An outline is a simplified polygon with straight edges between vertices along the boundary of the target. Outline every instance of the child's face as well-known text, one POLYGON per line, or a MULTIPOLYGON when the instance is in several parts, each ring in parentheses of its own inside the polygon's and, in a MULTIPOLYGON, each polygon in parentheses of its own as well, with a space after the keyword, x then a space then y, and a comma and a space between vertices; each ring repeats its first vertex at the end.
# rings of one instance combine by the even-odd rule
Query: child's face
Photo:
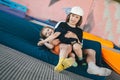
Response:
POLYGON ((44 28, 43 32, 42 33, 46 38, 53 34, 54 32, 54 30, 50 28, 44 28))
POLYGON ((74 25, 75 26, 78 22, 80 20, 80 16, 75 14, 70 14, 69 24, 74 25))

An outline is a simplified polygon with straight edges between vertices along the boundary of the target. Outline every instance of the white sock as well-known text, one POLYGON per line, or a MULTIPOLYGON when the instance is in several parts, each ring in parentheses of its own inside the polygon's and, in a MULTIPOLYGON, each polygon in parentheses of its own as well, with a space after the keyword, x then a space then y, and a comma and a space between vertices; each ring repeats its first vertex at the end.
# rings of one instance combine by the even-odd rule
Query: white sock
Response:
POLYGON ((89 61, 88 66, 87 72, 90 74, 92 74, 102 76, 109 76, 110 75, 112 71, 109 69, 101 67, 98 67, 97 64, 96 66, 94 62, 90 62, 89 61))

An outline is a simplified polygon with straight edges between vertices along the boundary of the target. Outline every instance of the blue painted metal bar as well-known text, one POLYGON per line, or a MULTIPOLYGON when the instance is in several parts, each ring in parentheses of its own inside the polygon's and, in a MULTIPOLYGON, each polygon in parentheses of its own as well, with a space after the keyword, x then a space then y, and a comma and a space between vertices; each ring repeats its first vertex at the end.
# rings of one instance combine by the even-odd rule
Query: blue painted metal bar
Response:
POLYGON ((0 4, 2 4, 15 9, 25 12, 28 10, 27 7, 17 3, 9 0, 0 0, 0 4))

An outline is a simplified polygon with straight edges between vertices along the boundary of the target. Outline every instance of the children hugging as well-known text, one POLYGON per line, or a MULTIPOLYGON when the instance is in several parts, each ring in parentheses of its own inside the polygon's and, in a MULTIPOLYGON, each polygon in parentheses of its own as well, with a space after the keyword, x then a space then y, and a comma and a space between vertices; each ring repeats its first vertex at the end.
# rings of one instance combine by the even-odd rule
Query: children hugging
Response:
POLYGON ((48 48, 54 53, 58 55, 59 55, 59 59, 58 63, 55 67, 54 70, 58 72, 60 72, 72 66, 77 67, 78 65, 77 61, 76 63, 75 55, 76 55, 79 61, 83 60, 83 55, 87 55, 86 60, 86 61, 88 65, 87 71, 90 75, 91 74, 102 76, 107 76, 111 74, 111 70, 103 67, 100 67, 96 65, 96 61, 95 57, 96 53, 95 50, 91 49, 84 49, 84 53, 82 53, 82 47, 84 46, 83 41, 83 31, 80 27, 80 26, 82 23, 82 18, 84 13, 81 7, 77 6, 76 6, 74 7, 73 7, 68 15, 67 14, 66 21, 64 22, 59 22, 55 27, 55 29, 50 27, 45 27, 41 30, 40 35, 42 38, 43 39, 38 42, 38 46, 40 46, 44 45, 48 48))

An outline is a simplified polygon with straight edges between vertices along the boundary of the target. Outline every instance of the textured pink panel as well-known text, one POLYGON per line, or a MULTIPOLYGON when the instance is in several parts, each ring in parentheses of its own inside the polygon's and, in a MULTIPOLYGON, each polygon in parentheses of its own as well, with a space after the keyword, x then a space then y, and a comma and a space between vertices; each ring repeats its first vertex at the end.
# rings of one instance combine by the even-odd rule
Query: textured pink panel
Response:
POLYGON ((94 17, 95 23, 94 27, 91 32, 92 33, 101 37, 105 39, 107 39, 113 41, 116 45, 120 45, 120 31, 118 31, 118 29, 120 30, 118 27, 119 25, 120 27, 120 18, 119 14, 117 10, 119 10, 119 8, 120 8, 118 3, 116 2, 110 1, 112 2, 105 0, 97 0, 95 4, 94 11, 94 17))

